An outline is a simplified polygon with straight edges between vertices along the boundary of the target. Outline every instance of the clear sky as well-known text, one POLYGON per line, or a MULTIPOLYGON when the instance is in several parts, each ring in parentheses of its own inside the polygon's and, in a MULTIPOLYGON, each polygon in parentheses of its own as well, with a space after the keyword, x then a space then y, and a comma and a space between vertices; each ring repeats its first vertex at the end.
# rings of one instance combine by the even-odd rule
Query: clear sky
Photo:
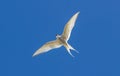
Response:
POLYGON ((1 45, 0 49, 1 53, 1 67, 0 65, 1 71, 0 76, 120 76, 120 28, 119 30, 120 24, 120 2, 116 2, 111 0, 14 0, 3 0, 5 1, 0 1, 0 34, 1 36, 0 41, 1 45), (75 57, 73 58, 70 56, 64 47, 59 48, 32 58, 32 54, 41 46, 48 41, 56 39, 56 37, 55 39, 56 34, 61 34, 65 25, 67 22, 71 17, 73 15, 80 10, 80 13, 77 20, 74 28, 71 35, 69 42, 74 48, 80 52, 78 55, 76 52, 72 51, 72 53, 75 57))

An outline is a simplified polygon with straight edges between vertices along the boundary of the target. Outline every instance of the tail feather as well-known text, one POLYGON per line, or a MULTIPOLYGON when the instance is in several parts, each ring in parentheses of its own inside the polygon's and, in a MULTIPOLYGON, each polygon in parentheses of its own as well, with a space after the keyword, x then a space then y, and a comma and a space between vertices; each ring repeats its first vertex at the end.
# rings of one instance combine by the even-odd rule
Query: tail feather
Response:
POLYGON ((68 44, 64 44, 64 46, 67 50, 69 54, 73 57, 74 57, 71 52, 71 50, 76 51, 74 52, 80 53, 72 47, 72 46, 67 43, 68 44))
POLYGON ((68 46, 71 50, 75 50, 69 43, 68 46))
POLYGON ((78 53, 80 53, 75 49, 69 44, 68 45, 69 49, 70 49, 78 53))
POLYGON ((73 57, 74 57, 71 52, 69 47, 66 47, 67 50, 69 54, 73 57))

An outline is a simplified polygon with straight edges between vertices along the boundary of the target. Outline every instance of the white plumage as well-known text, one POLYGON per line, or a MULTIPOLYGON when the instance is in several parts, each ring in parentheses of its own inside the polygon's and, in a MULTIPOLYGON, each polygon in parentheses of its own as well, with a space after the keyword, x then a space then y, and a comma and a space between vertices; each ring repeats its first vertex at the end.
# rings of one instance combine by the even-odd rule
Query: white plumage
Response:
POLYGON ((67 41, 69 40, 71 33, 72 30, 74 26, 79 13, 81 12, 77 12, 76 14, 72 16, 72 17, 67 23, 64 28, 64 30, 61 36, 59 35, 56 36, 57 39, 53 41, 48 42, 45 44, 34 53, 33 56, 36 56, 42 53, 47 52, 53 49, 58 48, 62 46, 64 46, 67 50, 69 54, 73 57, 73 56, 70 51, 71 50, 73 50, 77 52, 79 51, 76 51, 73 47, 69 45, 67 41))

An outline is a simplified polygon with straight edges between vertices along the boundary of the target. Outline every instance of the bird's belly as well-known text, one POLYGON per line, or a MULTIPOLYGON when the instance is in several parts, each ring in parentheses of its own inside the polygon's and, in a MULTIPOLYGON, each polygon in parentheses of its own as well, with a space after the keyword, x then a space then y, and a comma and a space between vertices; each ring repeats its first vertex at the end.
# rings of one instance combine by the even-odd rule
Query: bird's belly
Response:
POLYGON ((66 42, 63 38, 59 38, 59 39, 64 45, 66 42))

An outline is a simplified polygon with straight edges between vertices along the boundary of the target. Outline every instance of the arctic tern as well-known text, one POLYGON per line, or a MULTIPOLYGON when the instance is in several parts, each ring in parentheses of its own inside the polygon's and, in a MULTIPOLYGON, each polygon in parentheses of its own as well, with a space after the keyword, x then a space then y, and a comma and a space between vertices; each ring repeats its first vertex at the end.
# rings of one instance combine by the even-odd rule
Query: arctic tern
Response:
POLYGON ((63 35, 58 35, 57 33, 56 38, 57 39, 46 43, 33 54, 33 57, 38 55, 42 53, 44 53, 56 48, 61 48, 59 47, 64 46, 67 50, 69 54, 73 57, 74 57, 71 52, 71 50, 76 51, 78 54, 78 51, 76 50, 70 45, 68 43, 69 37, 70 39, 71 32, 74 26, 79 13, 81 12, 77 12, 76 14, 71 17, 71 18, 67 23, 64 28, 64 30, 62 34, 63 35))

